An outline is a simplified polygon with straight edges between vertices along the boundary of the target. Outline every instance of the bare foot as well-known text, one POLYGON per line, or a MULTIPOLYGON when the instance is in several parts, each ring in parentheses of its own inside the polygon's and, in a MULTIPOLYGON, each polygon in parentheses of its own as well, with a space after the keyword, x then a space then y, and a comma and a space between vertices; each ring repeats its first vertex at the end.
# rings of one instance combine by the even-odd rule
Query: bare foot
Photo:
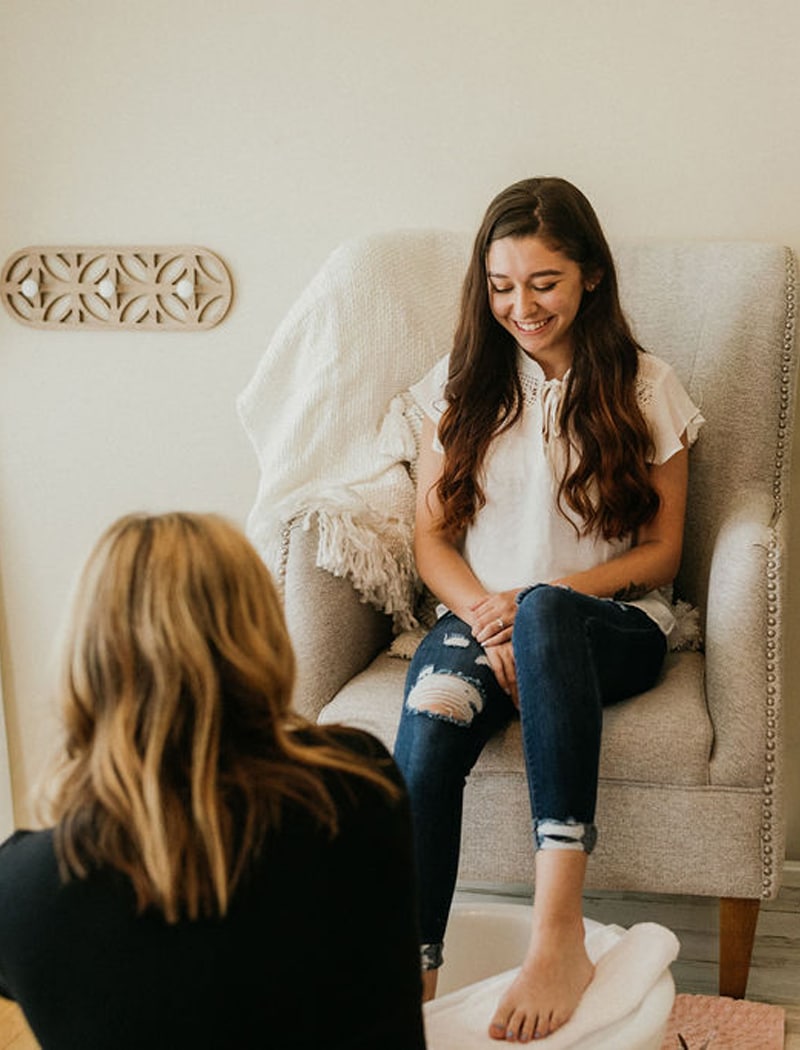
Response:
POLYGON ((530 946, 520 971, 500 1002, 489 1027, 489 1034, 493 1039, 524 1043, 547 1036, 563 1025, 572 1015, 593 975, 594 968, 585 951, 583 922, 566 927, 556 926, 534 929, 530 946))

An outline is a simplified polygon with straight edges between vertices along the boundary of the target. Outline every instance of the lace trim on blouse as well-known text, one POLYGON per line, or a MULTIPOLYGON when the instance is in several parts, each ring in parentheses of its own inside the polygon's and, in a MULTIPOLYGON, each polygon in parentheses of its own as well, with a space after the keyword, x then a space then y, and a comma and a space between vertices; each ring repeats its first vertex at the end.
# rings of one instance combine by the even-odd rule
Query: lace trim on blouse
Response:
POLYGON ((562 379, 545 379, 541 366, 518 349, 518 373, 524 405, 529 407, 540 401, 542 416, 542 432, 545 444, 549 448, 551 440, 561 437, 559 417, 568 371, 562 379))
MULTIPOLYGON (((542 431, 546 442, 561 435, 559 421, 560 410, 569 369, 562 379, 546 380, 540 366, 518 349, 518 373, 523 400, 526 407, 533 406, 539 399, 542 409, 542 431)), ((640 369, 636 379, 636 397, 639 405, 643 410, 653 402, 654 394, 654 383, 652 377, 643 375, 640 369)))

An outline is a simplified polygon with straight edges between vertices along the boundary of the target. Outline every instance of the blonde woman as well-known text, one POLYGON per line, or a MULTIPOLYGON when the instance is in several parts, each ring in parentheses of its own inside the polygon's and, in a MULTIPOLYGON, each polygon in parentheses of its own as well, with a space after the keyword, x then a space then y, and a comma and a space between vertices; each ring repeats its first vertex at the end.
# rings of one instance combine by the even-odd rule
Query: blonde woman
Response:
POLYGON ((214 515, 173 514, 121 518, 101 537, 83 573, 72 618, 61 687, 66 735, 63 763, 52 803, 53 828, 17 833, 0 848, 0 992, 18 1000, 43 1048, 274 1048, 328 1047, 411 1050, 423 1046, 408 806, 401 779, 383 746, 363 732, 312 726, 291 710, 294 658, 272 582, 258 555, 237 528, 214 515))

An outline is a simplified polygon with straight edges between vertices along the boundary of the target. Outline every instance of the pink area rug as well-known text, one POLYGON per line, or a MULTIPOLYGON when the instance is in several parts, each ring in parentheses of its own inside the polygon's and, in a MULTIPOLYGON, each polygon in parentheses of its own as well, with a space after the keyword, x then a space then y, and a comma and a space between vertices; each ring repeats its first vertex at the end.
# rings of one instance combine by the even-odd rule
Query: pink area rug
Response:
POLYGON ((721 997, 681 994, 676 996, 674 1007, 668 1023, 662 1050, 784 1050, 785 1011, 779 1006, 721 997))

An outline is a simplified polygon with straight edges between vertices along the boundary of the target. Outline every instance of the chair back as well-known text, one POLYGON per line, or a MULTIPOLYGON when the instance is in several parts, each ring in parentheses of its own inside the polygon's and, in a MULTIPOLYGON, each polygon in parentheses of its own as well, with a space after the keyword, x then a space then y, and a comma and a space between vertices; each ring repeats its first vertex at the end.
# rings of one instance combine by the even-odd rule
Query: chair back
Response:
POLYGON ((773 520, 782 512, 786 492, 796 363, 793 355, 795 278, 793 253, 773 244, 642 240, 619 243, 615 248, 623 307, 642 346, 671 364, 707 421, 692 452, 684 559, 676 587, 678 593, 705 611, 713 545, 722 525, 744 499, 762 503, 766 522, 773 520))

